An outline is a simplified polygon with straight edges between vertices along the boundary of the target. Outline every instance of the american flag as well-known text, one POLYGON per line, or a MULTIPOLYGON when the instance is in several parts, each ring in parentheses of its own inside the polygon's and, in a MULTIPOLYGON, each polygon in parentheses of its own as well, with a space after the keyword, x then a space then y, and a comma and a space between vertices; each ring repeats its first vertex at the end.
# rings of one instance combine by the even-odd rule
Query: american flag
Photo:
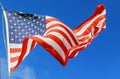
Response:
POLYGON ((32 14, 28 14, 20 12, 18 12, 4 11, 4 16, 5 14, 6 21, 8 28, 9 29, 5 29, 8 31, 7 38, 9 38, 8 41, 8 49, 9 69, 9 73, 13 72, 25 58, 36 45, 37 44, 41 45, 43 47, 54 57, 63 65, 66 65, 68 58, 74 58, 78 53, 80 51, 86 48, 92 41, 106 26, 105 22, 106 18, 106 11, 103 5, 98 5, 93 15, 84 22, 78 26, 78 27, 73 30, 72 30, 65 24, 56 18, 48 16, 44 16, 32 14))

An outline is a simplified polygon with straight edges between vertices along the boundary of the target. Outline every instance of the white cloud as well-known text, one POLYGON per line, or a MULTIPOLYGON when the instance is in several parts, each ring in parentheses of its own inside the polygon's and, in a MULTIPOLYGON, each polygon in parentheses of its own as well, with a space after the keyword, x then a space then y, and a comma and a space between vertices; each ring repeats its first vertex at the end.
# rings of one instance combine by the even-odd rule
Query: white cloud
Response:
POLYGON ((11 76, 12 79, 19 79, 17 78, 24 79, 36 79, 34 75, 35 75, 34 70, 32 68, 25 66, 24 67, 22 66, 23 67, 19 69, 14 72, 11 76))
MULTIPOLYGON (((11 74, 11 79, 36 79, 35 74, 33 69, 27 66, 23 65, 20 67, 11 74)), ((2 73, 0 75, 1 78, 0 79, 8 79, 7 70, 8 69, 7 66, 7 61, 6 60, 2 58, 1 61, 1 63, 0 68, 1 66, 1 71, 2 73)))

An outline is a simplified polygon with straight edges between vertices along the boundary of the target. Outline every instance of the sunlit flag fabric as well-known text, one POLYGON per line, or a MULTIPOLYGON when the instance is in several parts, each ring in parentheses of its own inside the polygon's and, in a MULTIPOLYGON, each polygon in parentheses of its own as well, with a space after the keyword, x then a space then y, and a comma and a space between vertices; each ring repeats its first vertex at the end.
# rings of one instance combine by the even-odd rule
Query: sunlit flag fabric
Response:
POLYGON ((9 73, 13 72, 25 58, 36 45, 37 44, 41 45, 43 47, 54 57, 63 65, 66 65, 68 58, 74 58, 78 53, 80 51, 86 48, 92 41, 106 26, 105 22, 106 18, 106 11, 103 5, 98 5, 96 9, 94 14, 84 22, 78 26, 78 27, 73 30, 72 30, 65 24, 59 20, 53 17, 48 16, 44 16, 32 14, 28 14, 20 12, 18 12, 4 11, 7 27, 7 35, 8 41, 7 39, 8 51, 9 73))

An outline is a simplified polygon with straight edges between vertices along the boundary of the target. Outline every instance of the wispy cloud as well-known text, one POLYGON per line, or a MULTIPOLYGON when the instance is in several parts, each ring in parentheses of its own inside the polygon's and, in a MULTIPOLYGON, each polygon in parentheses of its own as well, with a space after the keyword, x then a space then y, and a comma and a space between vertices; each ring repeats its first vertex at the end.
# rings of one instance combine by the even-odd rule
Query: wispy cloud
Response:
MULTIPOLYGON (((14 70, 16 71, 11 74, 11 79, 36 79, 34 70, 31 68, 27 66, 23 65, 20 67, 18 68, 20 69, 14 70)), ((7 66, 7 60, 6 60, 2 58, 1 61, 1 67, 0 65, 1 69, 1 73, 2 71, 1 75, 0 73, 1 79, 8 79, 7 70, 8 69, 7 66)))
POLYGON ((22 67, 14 72, 11 76, 12 79, 19 79, 17 78, 22 79, 36 79, 35 76, 34 70, 31 68, 27 66, 22 66, 22 67))

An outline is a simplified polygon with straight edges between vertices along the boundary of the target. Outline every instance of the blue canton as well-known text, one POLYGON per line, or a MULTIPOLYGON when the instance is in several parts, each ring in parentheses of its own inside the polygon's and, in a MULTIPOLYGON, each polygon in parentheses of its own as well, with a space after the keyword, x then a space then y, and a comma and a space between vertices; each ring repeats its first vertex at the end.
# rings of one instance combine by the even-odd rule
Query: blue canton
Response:
POLYGON ((44 34, 44 33, 46 29, 45 16, 38 15, 34 14, 29 14, 20 12, 10 11, 6 11, 8 22, 9 35, 9 39, 10 43, 15 43, 17 44, 22 43, 25 37, 35 35, 40 35, 44 34))

